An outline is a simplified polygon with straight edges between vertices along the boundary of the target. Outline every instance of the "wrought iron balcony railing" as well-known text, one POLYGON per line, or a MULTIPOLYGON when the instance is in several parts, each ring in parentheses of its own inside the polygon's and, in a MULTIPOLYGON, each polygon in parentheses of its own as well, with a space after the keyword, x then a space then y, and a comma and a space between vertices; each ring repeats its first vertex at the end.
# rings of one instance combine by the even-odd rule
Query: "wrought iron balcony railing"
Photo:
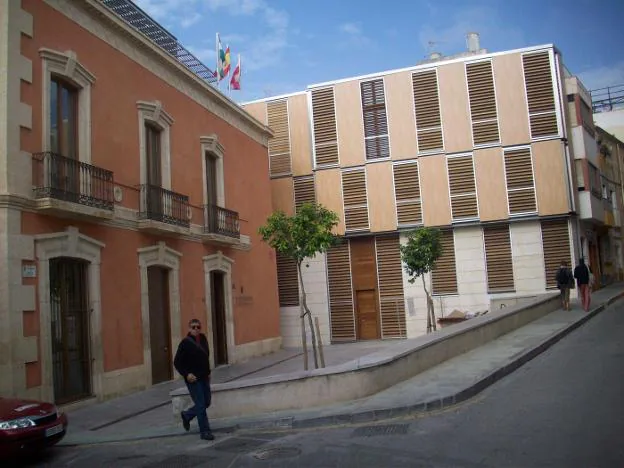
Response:
POLYGON ((139 215, 139 219, 147 219, 173 225, 187 228, 190 226, 189 213, 189 197, 163 188, 159 186, 145 184, 140 186, 141 200, 139 215))
POLYGON ((204 205, 204 232, 207 234, 217 234, 234 238, 240 238, 239 216, 237 212, 214 205, 204 205))
POLYGON ((52 152, 33 153, 33 182, 35 199, 50 198, 61 200, 112 211, 114 210, 114 198, 113 191, 114 185, 113 172, 52 152))

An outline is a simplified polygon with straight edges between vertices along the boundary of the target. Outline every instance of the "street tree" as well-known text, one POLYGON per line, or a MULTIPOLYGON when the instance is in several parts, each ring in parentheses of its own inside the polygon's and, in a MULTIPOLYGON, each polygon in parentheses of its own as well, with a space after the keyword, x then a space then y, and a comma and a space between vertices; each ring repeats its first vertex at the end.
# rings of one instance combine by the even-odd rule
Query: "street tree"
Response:
POLYGON ((409 277, 409 282, 413 284, 419 276, 421 277, 427 301, 427 334, 436 329, 436 321, 434 307, 434 303, 430 292, 427 288, 425 279, 425 275, 433 270, 437 261, 442 254, 441 235, 440 230, 433 228, 424 227, 409 233, 407 243, 400 246, 401 254, 405 270, 409 277))
POLYGON ((295 262, 297 269, 300 299, 300 313, 304 354, 304 369, 308 368, 305 326, 305 317, 308 317, 315 367, 318 368, 318 357, 322 350, 317 350, 317 340, 311 312, 307 303, 307 299, 302 277, 302 266, 307 259, 326 251, 332 246, 338 243, 339 239, 332 231, 339 221, 337 214, 319 204, 305 203, 298 207, 294 216, 288 216, 282 211, 276 211, 269 216, 265 225, 260 227, 258 231, 264 241, 282 255, 291 259, 295 262))

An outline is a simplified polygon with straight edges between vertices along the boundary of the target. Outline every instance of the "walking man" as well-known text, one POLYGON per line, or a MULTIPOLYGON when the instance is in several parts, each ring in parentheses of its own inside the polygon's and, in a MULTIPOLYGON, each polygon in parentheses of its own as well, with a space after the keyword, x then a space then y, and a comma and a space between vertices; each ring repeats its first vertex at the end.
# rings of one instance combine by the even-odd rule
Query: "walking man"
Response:
POLYGON ((187 410, 180 413, 183 427, 186 431, 190 431, 190 423, 193 418, 197 417, 200 433, 200 438, 204 440, 215 440, 211 432, 206 411, 211 403, 210 378, 209 349, 206 336, 201 331, 201 322, 197 319, 192 319, 189 323, 189 331, 187 335, 179 344, 174 360, 174 366, 184 379, 194 406, 187 410))
POLYGON ((582 307, 587 313, 589 310, 591 298, 590 297, 590 271, 588 267, 585 263, 583 258, 579 258, 579 264, 575 268, 574 273, 574 277, 577 281, 579 292, 579 297, 582 307))
POLYGON ((567 261, 563 260, 560 265, 560 267, 556 275, 557 286, 559 289, 561 294, 562 308, 569 311, 570 309, 570 289, 574 289, 574 278, 572 272, 568 267, 567 261))

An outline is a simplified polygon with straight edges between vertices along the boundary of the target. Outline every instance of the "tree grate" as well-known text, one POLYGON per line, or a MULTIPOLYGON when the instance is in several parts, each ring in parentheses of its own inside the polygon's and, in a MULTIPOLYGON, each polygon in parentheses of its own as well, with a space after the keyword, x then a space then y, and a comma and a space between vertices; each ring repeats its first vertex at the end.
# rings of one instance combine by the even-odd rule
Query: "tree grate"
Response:
POLYGON ((379 425, 359 427, 352 432, 352 437, 368 437, 377 436, 398 435, 407 434, 409 428, 409 424, 391 424, 389 425, 379 425))

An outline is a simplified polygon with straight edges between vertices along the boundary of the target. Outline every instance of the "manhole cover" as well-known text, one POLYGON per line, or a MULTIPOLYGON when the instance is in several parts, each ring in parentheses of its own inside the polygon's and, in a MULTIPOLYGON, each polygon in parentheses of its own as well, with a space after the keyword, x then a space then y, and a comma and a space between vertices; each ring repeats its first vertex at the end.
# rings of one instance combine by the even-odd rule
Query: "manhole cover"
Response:
POLYGON ((276 447, 256 452, 253 457, 260 460, 270 460, 287 458, 298 457, 301 453, 301 449, 294 447, 276 447))
POLYGON ((207 458, 205 457, 186 455, 182 454, 166 458, 162 460, 145 464, 143 468, 193 468, 204 465, 206 464, 207 458))
POLYGON ((235 438, 228 439, 215 445, 214 448, 215 450, 235 453, 245 453, 250 452, 266 444, 267 442, 266 440, 262 440, 239 438, 233 437, 235 438))
POLYGON ((382 425, 368 426, 360 427, 354 430, 352 437, 362 437, 381 436, 390 435, 407 434, 409 428, 409 424, 392 424, 388 425, 382 425))

